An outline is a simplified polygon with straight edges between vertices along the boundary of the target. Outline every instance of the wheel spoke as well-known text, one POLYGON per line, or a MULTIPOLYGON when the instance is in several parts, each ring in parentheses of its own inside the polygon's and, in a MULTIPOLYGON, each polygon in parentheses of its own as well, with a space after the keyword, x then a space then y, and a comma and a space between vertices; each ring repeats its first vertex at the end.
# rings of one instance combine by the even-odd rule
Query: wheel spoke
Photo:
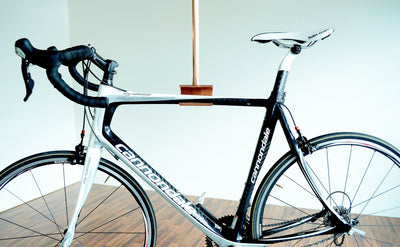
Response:
POLYGON ((64 194, 65 209, 66 217, 66 221, 68 225, 69 223, 69 214, 68 216, 69 212, 68 208, 67 191, 66 180, 65 169, 65 165, 63 162, 62 166, 63 170, 63 180, 64 188, 63 186, 64 194))
POLYGON ((297 182, 293 179, 287 175, 285 174, 282 175, 287 178, 302 189, 309 194, 314 197, 317 198, 315 194, 303 186, 299 183, 297 182))
POLYGON ((111 219, 100 225, 91 229, 92 230, 86 231, 80 235, 75 237, 77 239, 87 234, 94 232, 95 230, 100 228, 115 221, 116 220, 117 220, 133 212, 140 209, 139 207, 136 208, 131 210, 121 215, 111 219))
MULTIPOLYGON (((363 208, 359 213, 357 217, 356 216, 356 220, 363 212, 373 198, 377 198, 375 196, 376 193, 379 189, 383 183, 386 179, 390 172, 394 167, 397 167, 393 164, 388 171, 385 176, 375 190, 369 199, 366 200, 366 203, 363 208)), ((381 193, 376 196, 382 195, 382 193, 381 193)), ((395 187, 397 187, 400 186, 399 184, 398 186, 395 187)), ((383 192, 383 194, 385 193, 387 192, 383 192)), ((392 190, 391 188, 390 190, 392 190)))
MULTIPOLYGON (((327 168, 327 172, 328 186, 329 192, 328 190, 328 195, 331 195, 332 191, 331 186, 331 181, 330 168, 329 155, 328 148, 325 148, 326 158, 327 168)), ((332 203, 333 197, 332 199, 331 196, 329 201, 332 203)))
MULTIPOLYGON (((387 212, 400 208, 400 206, 395 206, 397 207, 394 207, 378 211, 368 214, 370 215, 377 215, 384 212, 387 212)), ((362 215, 358 217, 361 218, 365 216, 369 216, 367 215, 362 215)))
POLYGON ((82 222, 97 209, 108 199, 118 190, 120 189, 122 185, 120 185, 115 189, 100 202, 89 212, 88 213, 87 215, 80 220, 79 219, 78 225, 82 222))
POLYGON ((361 186, 362 185, 367 173, 369 169, 371 164, 372 164, 372 160, 374 159, 376 151, 374 149, 374 152, 373 152, 368 164, 364 172, 360 182, 358 185, 358 186, 352 200, 352 204, 354 202, 357 195, 361 186))
POLYGON ((369 242, 371 241, 375 241, 379 243, 387 244, 391 246, 400 246, 400 244, 389 242, 381 239, 377 239, 373 238, 360 235, 357 235, 357 237, 361 238, 367 241, 371 244, 371 246, 375 246, 377 245, 372 245, 373 244, 369 242))
POLYGON ((27 206, 36 212, 40 215, 42 216, 53 224, 57 225, 57 230, 60 227, 60 225, 59 227, 55 221, 51 219, 47 216, 34 207, 29 203, 22 199, 14 193, 6 188, 2 188, 9 193, 25 205, 27 206))
MULTIPOLYGON (((374 199, 387 193, 400 187, 400 183, 399 185, 397 185, 382 192, 367 199, 353 206, 354 207, 360 206, 361 205, 365 203, 367 203, 373 199, 374 199)), ((389 210, 387 209, 383 211, 389 210)), ((393 207, 396 208, 398 207, 393 207)))
POLYGON ((344 187, 343 192, 344 192, 342 197, 342 201, 341 205, 345 204, 344 203, 345 196, 347 187, 348 178, 350 166, 352 154, 353 152, 353 145, 350 146, 350 151, 348 159, 347 169, 346 174, 344 187))
POLYGON ((307 215, 309 214, 305 211, 297 207, 293 206, 293 205, 278 198, 272 195, 271 196, 270 194, 271 198, 275 199, 280 202, 291 208, 292 208, 298 211, 307 215))
POLYGON ((83 235, 80 236, 76 238, 78 238, 84 235, 89 234, 111 234, 126 235, 124 234, 131 235, 136 235, 145 234, 145 232, 120 232, 106 231, 108 232, 102 231, 104 232, 100 231, 93 231, 83 232, 79 231, 75 233, 79 233, 83 235))
POLYGON ((328 212, 321 212, 318 216, 318 221, 301 223, 290 225, 295 219, 300 219, 311 212, 322 208, 313 192, 309 189, 302 173, 298 171, 297 157, 295 153, 285 155, 272 168, 263 182, 255 201, 252 213, 254 222, 260 222, 259 226, 253 223, 253 237, 257 238, 257 233, 266 239, 278 238, 283 239, 287 236, 296 236, 301 238, 284 246, 321 246, 333 247, 338 246, 380 246, 385 247, 400 246, 400 239, 397 233, 400 229, 399 214, 400 183, 398 177, 400 173, 400 152, 385 142, 367 135, 348 133, 339 133, 322 136, 311 140, 310 144, 314 149, 305 158, 305 165, 309 172, 311 178, 323 197, 342 218, 352 226, 352 231, 338 227, 334 217, 328 212), (323 231, 329 229, 335 229, 323 235, 306 236, 305 233, 317 229, 323 231), (282 190, 277 184, 284 185, 282 190))
POLYGON ((56 221, 52 212, 47 202, 46 198, 45 198, 33 173, 31 169, 30 172, 29 170, 30 174, 31 174, 36 186, 41 196, 42 200, 43 200, 50 215, 52 219, 52 223, 53 221, 57 229, 61 236, 62 236, 62 233, 59 226, 56 221))
MULTIPOLYGON (((73 209, 73 204, 79 191, 79 183, 70 183, 81 176, 83 164, 78 163, 73 165, 67 161, 74 157, 74 153, 66 151, 55 151, 30 156, 14 163, 1 175, 0 184, 0 203, 7 201, 10 206, 0 213, 0 246, 59 246, 67 229, 73 209), (29 180, 30 184, 26 185, 29 180)), ((85 203, 84 210, 81 214, 71 246, 104 246, 111 243, 117 246, 135 246, 150 247, 155 246, 155 226, 154 213, 147 197, 138 183, 122 168, 101 158, 96 175, 96 182, 100 179, 105 183, 95 183, 85 203)))
POLYGON ((59 240, 51 236, 55 235, 59 235, 59 233, 55 233, 47 234, 42 233, 31 228, 26 227, 14 222, 8 220, 3 218, 0 218, 0 220, 1 220, 8 223, 13 225, 19 228, 27 230, 36 234, 37 235, 21 236, 17 237, 1 238, 0 240, 4 240, 21 239, 31 238, 42 237, 46 237, 54 240, 59 241, 59 240))
MULTIPOLYGON (((308 163, 307 161, 305 165, 309 168, 309 169, 317 180, 321 186, 328 195, 331 195, 324 184, 324 182, 323 184, 319 177, 314 170, 308 163)), ((337 208, 339 205, 335 200, 335 199, 331 197, 333 202, 334 203, 337 208)))

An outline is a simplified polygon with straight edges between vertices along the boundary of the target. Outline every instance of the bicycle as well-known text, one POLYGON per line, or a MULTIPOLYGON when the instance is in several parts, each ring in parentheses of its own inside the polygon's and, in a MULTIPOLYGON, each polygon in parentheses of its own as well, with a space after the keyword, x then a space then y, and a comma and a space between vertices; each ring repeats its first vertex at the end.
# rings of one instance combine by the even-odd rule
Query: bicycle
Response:
POLYGON ((285 102, 285 86, 292 62, 303 50, 328 37, 334 32, 332 28, 313 33, 265 33, 254 36, 251 41, 262 43, 271 43, 288 50, 279 67, 274 87, 269 97, 265 99, 241 98, 223 98, 204 96, 144 94, 113 87, 113 79, 117 65, 115 61, 104 59, 91 46, 78 46, 59 51, 54 47, 44 50, 35 49, 27 39, 21 39, 15 42, 16 53, 23 59, 21 67, 27 91, 25 102, 31 95, 34 83, 29 72, 30 64, 44 68, 51 83, 67 98, 88 108, 95 108, 90 125, 91 130, 87 147, 83 145, 83 138, 73 151, 53 151, 36 154, 17 161, 0 172, 0 201, 15 201, 15 207, 0 212, 0 246, 28 246, 33 242, 38 246, 94 246, 101 239, 114 246, 155 246, 157 237, 156 220, 151 203, 145 191, 131 174, 136 174, 206 235, 206 245, 225 247, 238 246, 242 247, 286 244, 289 240, 292 246, 399 246, 399 191, 400 151, 389 143, 370 135, 347 132, 326 134, 309 140, 302 134, 285 102), (217 218, 202 205, 203 196, 195 203, 190 201, 114 133, 111 127, 113 115, 119 106, 141 104, 178 104, 182 103, 204 103, 216 105, 265 108, 266 112, 243 192, 234 215, 217 218), (291 149, 275 163, 263 178, 259 178, 260 169, 265 161, 278 121, 291 149), (58 71, 61 65, 67 66, 72 77, 84 87, 84 92, 80 93, 71 88, 62 78, 58 71), (104 73, 99 85, 88 80, 92 63, 104 73), (101 157, 104 149, 125 165, 119 165, 101 157), (113 200, 124 200, 124 205, 117 209, 113 200), (88 90, 98 91, 97 96, 89 96, 88 90), (79 73, 77 67, 81 63, 84 72, 79 73))

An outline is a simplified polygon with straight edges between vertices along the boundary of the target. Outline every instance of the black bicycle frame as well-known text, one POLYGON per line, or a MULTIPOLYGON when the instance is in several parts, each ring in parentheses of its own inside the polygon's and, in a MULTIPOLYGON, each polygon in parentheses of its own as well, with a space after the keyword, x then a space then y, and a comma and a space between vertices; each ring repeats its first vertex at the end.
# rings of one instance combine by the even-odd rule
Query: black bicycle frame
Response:
POLYGON ((247 209, 249 205, 253 191, 261 169, 267 156, 274 133, 277 122, 279 120, 291 148, 297 145, 295 140, 292 136, 289 126, 283 111, 280 105, 284 103, 286 94, 284 91, 288 74, 288 71, 278 71, 273 91, 266 102, 266 113, 258 140, 248 176, 236 215, 237 219, 237 222, 234 222, 234 233, 237 239, 240 238, 240 234, 243 230, 243 226, 245 222, 247 209))
POLYGON ((291 147, 295 145, 295 141, 292 136, 282 109, 279 105, 284 103, 285 94, 284 91, 288 71, 279 71, 275 83, 274 89, 268 99, 248 99, 226 98, 216 98, 172 99, 148 101, 121 102, 111 103, 105 111, 103 126, 103 135, 112 146, 117 150, 134 166, 139 170, 142 175, 153 183, 152 187, 159 190, 165 199, 171 202, 174 206, 182 209, 211 231, 233 241, 239 241, 242 239, 243 225, 246 218, 246 214, 257 179, 262 166, 267 155, 277 122, 281 121, 284 132, 291 147), (190 103, 210 103, 214 105, 256 107, 262 107, 266 108, 266 114, 263 122, 255 151, 243 193, 235 216, 232 225, 227 229, 222 229, 213 215, 201 206, 194 205, 166 180, 113 132, 110 126, 112 118, 118 106, 129 104, 173 104, 190 103))

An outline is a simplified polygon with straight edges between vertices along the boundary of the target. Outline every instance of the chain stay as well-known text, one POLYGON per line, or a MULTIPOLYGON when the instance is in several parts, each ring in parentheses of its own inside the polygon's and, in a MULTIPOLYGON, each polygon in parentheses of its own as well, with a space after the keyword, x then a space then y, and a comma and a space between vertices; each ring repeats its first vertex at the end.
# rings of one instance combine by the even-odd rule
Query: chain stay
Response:
MULTIPOLYGON (((324 213, 324 211, 322 211, 320 212, 306 216, 305 216, 291 220, 279 223, 270 224, 266 225, 263 225, 263 227, 275 227, 279 226, 288 225, 301 221, 306 218, 313 217, 311 218, 315 218, 324 213)), ((341 246, 343 243, 343 238, 341 242, 341 243, 336 242, 337 239, 342 236, 344 237, 343 234, 336 234, 332 236, 316 242, 306 245, 302 246, 305 247, 311 247, 316 246, 333 239, 336 246, 341 246)), ((276 231, 275 233, 276 233, 280 231, 276 231)))

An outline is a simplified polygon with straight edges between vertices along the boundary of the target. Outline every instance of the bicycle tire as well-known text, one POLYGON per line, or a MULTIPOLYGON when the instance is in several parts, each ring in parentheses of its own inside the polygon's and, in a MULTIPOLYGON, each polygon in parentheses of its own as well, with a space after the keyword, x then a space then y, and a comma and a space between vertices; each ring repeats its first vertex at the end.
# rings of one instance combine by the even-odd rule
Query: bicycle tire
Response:
MULTIPOLYGON (((0 199, 2 206, 0 210, 0 246, 59 246, 74 210, 76 198, 80 187, 82 164, 73 164, 74 152, 70 151, 52 151, 32 155, 14 163, 0 172, 0 199), (4 202, 8 202, 6 207, 4 202)), ((150 201, 141 186, 136 182, 134 178, 115 164, 105 159, 101 159, 96 175, 95 182, 78 219, 75 236, 71 246, 135 246, 154 247, 156 243, 156 225, 155 216, 150 201)))
POLYGON ((329 213, 326 213, 302 175, 298 166, 293 152, 288 152, 278 160, 263 179, 255 195, 250 217, 251 221, 251 235, 253 239, 258 240, 272 239, 276 240, 276 246, 400 246, 400 181, 400 151, 388 143, 378 138, 368 135, 357 133, 344 132, 329 134, 312 139, 309 143, 314 151, 304 157, 312 173, 313 178, 328 203, 348 222, 352 222, 355 226, 354 232, 312 236, 311 231, 323 231, 333 226, 329 213), (283 226, 295 222, 300 224, 284 230, 283 226), (299 223, 307 217, 313 217, 313 222, 299 223), (281 241, 288 237, 292 237, 291 241, 281 241))

